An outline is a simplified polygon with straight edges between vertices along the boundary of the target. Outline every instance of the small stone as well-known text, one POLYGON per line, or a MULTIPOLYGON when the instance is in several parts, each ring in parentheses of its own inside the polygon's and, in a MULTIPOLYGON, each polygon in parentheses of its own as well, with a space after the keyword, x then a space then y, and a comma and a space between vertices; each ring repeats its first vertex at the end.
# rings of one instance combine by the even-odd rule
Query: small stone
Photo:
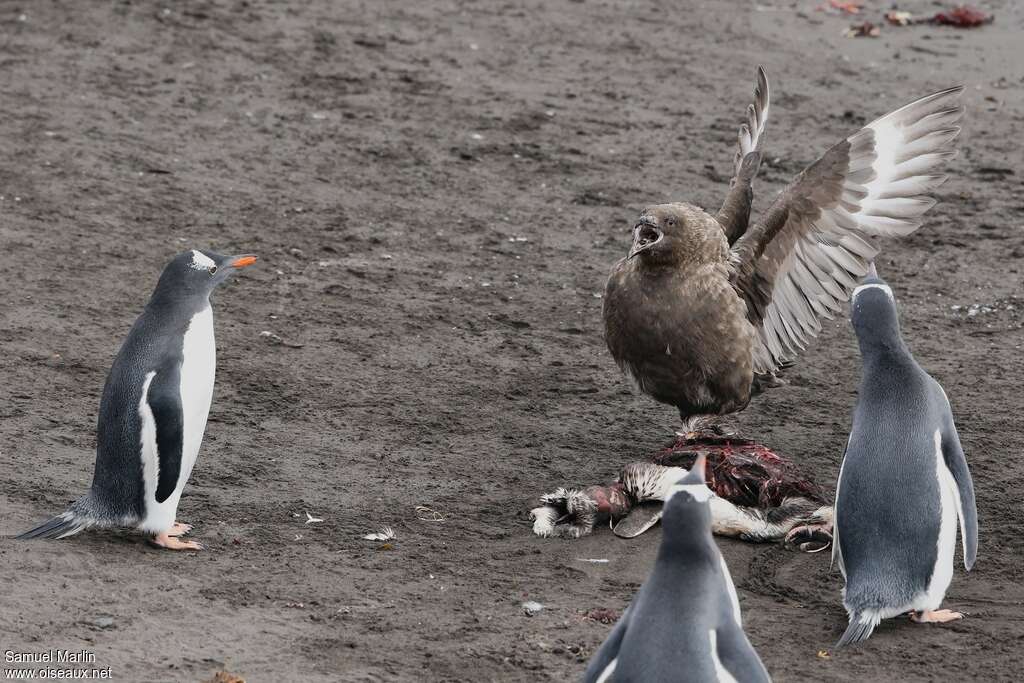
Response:
POLYGON ((96 626, 103 629, 108 629, 113 627, 114 623, 113 617, 109 616, 100 616, 95 619, 93 623, 96 626))

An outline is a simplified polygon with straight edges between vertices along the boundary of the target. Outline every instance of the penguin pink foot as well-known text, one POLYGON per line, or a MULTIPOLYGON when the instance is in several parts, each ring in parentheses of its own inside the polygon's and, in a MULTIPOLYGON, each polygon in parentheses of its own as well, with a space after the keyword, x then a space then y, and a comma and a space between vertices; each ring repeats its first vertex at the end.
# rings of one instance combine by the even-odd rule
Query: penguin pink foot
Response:
POLYGON ((170 550, 193 550, 197 551, 206 549, 201 544, 195 541, 184 541, 179 539, 176 535, 172 535, 173 527, 171 532, 165 532, 158 534, 152 538, 151 543, 156 546, 170 550))
POLYGON ((179 537, 188 534, 193 529, 193 525, 185 523, 175 522, 170 531, 166 532, 168 536, 175 537, 179 537))
POLYGON ((940 610, 924 610, 919 612, 915 611, 910 613, 910 619, 916 623, 946 623, 964 619, 964 614, 946 609, 940 610))

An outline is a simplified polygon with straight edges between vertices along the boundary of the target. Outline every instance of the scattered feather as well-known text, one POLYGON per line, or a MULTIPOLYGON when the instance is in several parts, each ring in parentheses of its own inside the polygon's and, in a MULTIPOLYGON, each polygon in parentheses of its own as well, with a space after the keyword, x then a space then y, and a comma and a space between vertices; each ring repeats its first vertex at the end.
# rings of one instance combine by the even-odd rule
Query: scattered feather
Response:
POLYGON ((829 0, 829 5, 832 9, 837 10, 842 13, 851 14, 860 14, 862 7, 862 2, 835 0, 829 0))
POLYGON ((422 521, 439 522, 443 522, 446 518, 444 514, 429 507, 424 505, 417 505, 415 508, 417 519, 422 521))
POLYGON ((880 28, 868 20, 862 23, 851 25, 844 33, 845 37, 878 37, 880 34, 880 28))
POLYGON ((544 609, 544 607, 541 603, 534 601, 528 601, 521 604, 522 608, 526 616, 530 617, 534 616, 544 609))
POLYGON ((906 26, 914 22, 913 16, 910 12, 904 11, 898 11, 894 10, 886 13, 885 16, 886 20, 891 24, 901 26, 906 26))
POLYGON ((606 608, 592 608, 583 613, 584 618, 604 624, 612 624, 619 620, 622 613, 618 610, 606 608))
POLYGON ((262 337, 275 344, 291 348, 303 348, 304 344, 286 341, 278 335, 268 330, 264 330, 259 333, 259 336, 262 337))
POLYGON ((366 540, 379 541, 390 541, 396 539, 396 535, 393 529, 389 526, 385 526, 380 531, 367 534, 361 537, 366 540))

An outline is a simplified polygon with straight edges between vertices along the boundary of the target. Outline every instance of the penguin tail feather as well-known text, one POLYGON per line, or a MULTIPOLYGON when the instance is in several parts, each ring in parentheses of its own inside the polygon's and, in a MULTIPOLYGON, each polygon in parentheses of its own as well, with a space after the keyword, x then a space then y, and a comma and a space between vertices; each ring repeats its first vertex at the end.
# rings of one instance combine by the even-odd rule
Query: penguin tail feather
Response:
POLYGON ((39 538, 48 539, 59 539, 72 536, 94 525, 94 521, 76 514, 73 510, 69 510, 14 538, 21 540, 26 540, 39 538))
POLYGON ((835 646, 837 649, 846 646, 856 644, 868 639, 871 635, 878 622, 878 621, 867 616, 857 613, 852 613, 850 617, 850 622, 848 627, 835 646))

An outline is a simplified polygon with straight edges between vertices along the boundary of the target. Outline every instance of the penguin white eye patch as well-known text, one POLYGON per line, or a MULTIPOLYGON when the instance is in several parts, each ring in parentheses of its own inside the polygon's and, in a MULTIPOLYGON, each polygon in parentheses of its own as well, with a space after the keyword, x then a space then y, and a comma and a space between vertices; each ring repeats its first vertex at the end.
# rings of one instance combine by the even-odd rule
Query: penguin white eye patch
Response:
POLYGON ((214 271, 216 270, 216 266, 215 262, 204 254, 196 250, 192 250, 192 259, 189 266, 197 270, 207 270, 214 271))

